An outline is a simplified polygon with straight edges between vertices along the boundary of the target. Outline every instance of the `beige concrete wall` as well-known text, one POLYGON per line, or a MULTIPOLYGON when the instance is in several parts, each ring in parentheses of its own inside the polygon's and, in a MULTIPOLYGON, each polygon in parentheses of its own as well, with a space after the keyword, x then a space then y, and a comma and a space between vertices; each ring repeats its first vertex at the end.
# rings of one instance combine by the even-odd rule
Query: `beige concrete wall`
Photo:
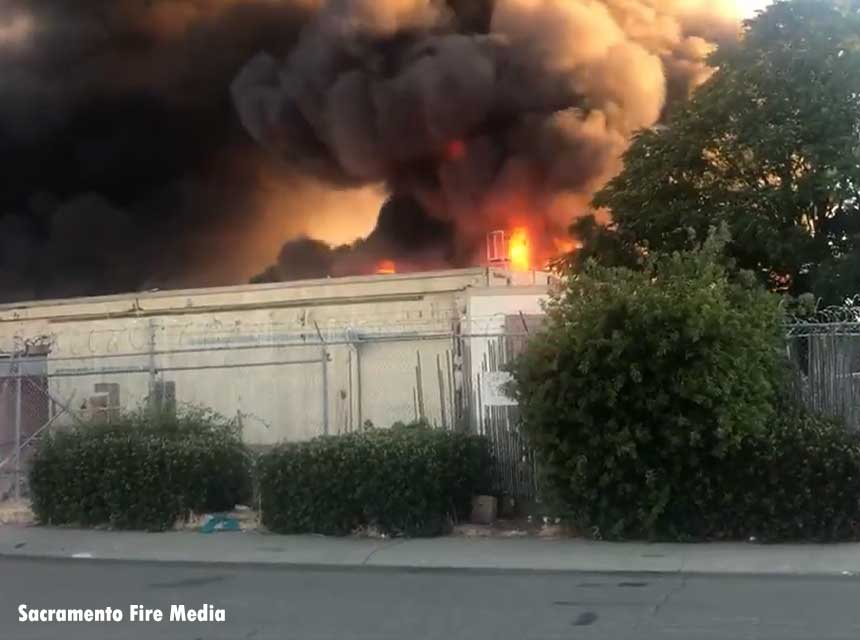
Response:
POLYGON ((362 377, 361 396, 362 420, 369 420, 378 426, 387 426, 393 422, 392 418, 404 421, 423 418, 435 426, 451 428, 453 413, 452 340, 447 338, 429 340, 394 342, 366 343, 359 345, 362 377))
MULTIPOLYGON (((468 305, 481 310, 490 302, 469 303, 473 290, 510 286, 504 274, 479 269, 435 273, 339 279, 179 292, 160 292, 101 298, 0 306, 0 353, 19 350, 22 343, 44 340, 51 344, 48 366, 52 395, 80 410, 99 383, 118 383, 120 405, 128 410, 145 402, 152 380, 149 369, 154 366, 159 380, 175 383, 177 402, 205 406, 241 421, 247 442, 258 444, 304 439, 323 433, 327 412, 329 433, 349 432, 367 419, 380 426, 414 418, 421 403, 425 417, 434 424, 451 426, 454 388, 452 341, 443 336, 466 317, 468 305), (333 344, 326 347, 326 397, 324 402, 322 349, 302 343, 318 341, 318 331, 333 344), (373 340, 372 335, 441 334, 437 339, 373 340), (239 346, 255 346, 251 349, 228 349, 239 346)), ((511 302, 512 308, 521 308, 524 302, 511 302)), ((535 294, 529 293, 521 300, 531 300, 535 294)))

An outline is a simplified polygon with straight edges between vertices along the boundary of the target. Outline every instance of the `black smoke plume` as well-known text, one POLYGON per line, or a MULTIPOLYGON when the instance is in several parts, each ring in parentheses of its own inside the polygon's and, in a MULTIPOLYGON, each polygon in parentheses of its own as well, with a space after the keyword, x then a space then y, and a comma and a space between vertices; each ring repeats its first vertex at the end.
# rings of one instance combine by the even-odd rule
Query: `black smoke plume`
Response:
POLYGON ((229 94, 229 83, 250 55, 262 48, 285 55, 311 11, 298 2, 206 0, 0 0, 0 301, 107 293, 145 288, 238 282, 237 274, 209 274, 243 240, 240 233, 231 241, 230 232, 251 223, 259 206, 257 190, 261 170, 286 173, 250 140, 237 122, 229 94))
POLYGON ((262 269, 260 244, 342 229, 341 238, 365 235, 370 227, 349 207, 321 222, 320 202, 326 195, 376 202, 383 196, 343 190, 363 184, 395 194, 369 237, 333 250, 303 241, 288 243, 262 279, 371 272, 380 258, 395 260, 399 269, 472 264, 483 233, 521 214, 549 233, 563 226, 596 185, 617 170, 618 156, 633 129, 653 123, 670 99, 681 97, 709 71, 703 61, 709 45, 733 34, 734 21, 705 0, 448 0, 27 0, 0 1, 0 301, 107 293, 140 289, 237 283, 262 269))
POLYGON ((477 2, 445 2, 430 0, 333 0, 324 2, 286 57, 263 52, 248 63, 232 86, 242 124, 261 145, 291 164, 338 186, 383 182, 393 192, 409 195, 432 216, 451 222, 456 232, 455 260, 475 260, 474 249, 485 232, 514 225, 529 227, 544 255, 592 193, 618 170, 621 155, 634 131, 655 124, 670 102, 684 97, 711 72, 705 60, 716 42, 736 36, 738 25, 727 5, 699 0, 504 0, 477 2))
POLYGON ((386 200, 380 211, 377 225, 367 238, 358 240, 348 245, 333 246, 308 237, 301 237, 284 244, 275 264, 253 278, 253 282, 271 282, 312 278, 333 277, 372 273, 380 268, 383 262, 391 262, 398 271, 417 271, 443 266, 460 267, 468 265, 458 258, 454 223, 429 216, 411 196, 395 195, 386 200))

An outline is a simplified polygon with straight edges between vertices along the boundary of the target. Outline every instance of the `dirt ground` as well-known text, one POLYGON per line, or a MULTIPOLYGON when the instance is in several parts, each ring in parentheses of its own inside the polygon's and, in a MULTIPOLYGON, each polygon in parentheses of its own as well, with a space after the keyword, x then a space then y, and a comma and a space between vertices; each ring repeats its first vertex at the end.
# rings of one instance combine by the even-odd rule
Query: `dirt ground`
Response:
POLYGON ((21 525, 31 525, 35 523, 35 519, 31 509, 29 501, 23 500, 17 501, 12 500, 0 502, 0 525, 8 524, 21 525))
MULTIPOLYGON (((461 523, 454 526, 450 535, 464 537, 527 537, 558 538, 569 537, 576 534, 553 520, 523 517, 514 519, 499 519, 490 525, 466 523, 461 523)), ((0 525, 33 526, 36 522, 28 500, 0 502, 0 525)), ((260 522, 258 511, 245 507, 238 507, 236 510, 223 514, 236 520, 241 531, 266 531, 260 522)), ((176 523, 175 530, 195 531, 200 529, 208 520, 209 514, 193 514, 187 519, 176 523)), ((358 537, 386 537, 372 529, 363 529, 352 533, 358 537)))
POLYGON ((574 536, 575 533, 562 525, 552 521, 543 522, 535 519, 521 518, 523 519, 500 519, 489 525, 467 523, 456 525, 452 531, 452 535, 466 537, 501 537, 506 538, 517 537, 561 538, 574 536))

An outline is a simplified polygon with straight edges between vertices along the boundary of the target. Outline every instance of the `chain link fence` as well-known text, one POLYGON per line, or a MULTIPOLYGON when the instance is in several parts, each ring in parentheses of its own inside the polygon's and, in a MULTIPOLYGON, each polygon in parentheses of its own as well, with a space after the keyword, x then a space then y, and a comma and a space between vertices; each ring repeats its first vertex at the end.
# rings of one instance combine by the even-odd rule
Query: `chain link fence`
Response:
POLYGON ((814 412, 844 420, 848 428, 860 431, 860 323, 851 317, 834 317, 828 316, 789 324, 787 338, 787 353, 796 373, 796 389, 806 406, 814 412))
POLYGON ((70 421, 81 420, 69 406, 53 397, 49 388, 48 377, 44 368, 37 362, 23 358, 10 358, 0 362, 0 501, 10 498, 20 498, 26 491, 25 482, 27 465, 32 444, 48 429, 64 416, 70 421))
POLYGON ((508 377, 503 367, 523 344, 525 332, 506 334, 465 334, 457 328, 442 332, 401 326, 397 332, 368 329, 287 331, 273 325, 198 331, 144 322, 130 330, 97 332, 75 335, 71 331, 20 346, 0 356, 0 499, 27 495, 26 464, 36 442, 49 430, 64 429, 79 423, 110 422, 126 411, 153 409, 172 412, 183 406, 205 407, 236 421, 247 444, 262 446, 419 420, 439 429, 471 431, 487 435, 496 457, 495 490, 506 495, 534 497, 534 462, 520 430, 516 407, 501 390, 508 377))
MULTIPOLYGON (((236 421, 247 443, 261 446, 418 420, 440 429, 463 430, 488 436, 495 459, 494 492, 531 500, 538 494, 535 460, 520 426, 518 406, 503 391, 510 378, 505 369, 542 322, 541 316, 506 316, 499 332, 469 333, 457 324, 447 331, 433 331, 422 325, 342 330, 312 326, 301 332, 270 323, 198 328, 142 319, 130 328, 82 333, 67 331, 18 344, 0 354, 0 500, 26 494, 26 466, 34 445, 48 430, 68 428, 76 423, 114 421, 122 412, 150 408, 172 412, 184 405, 208 408, 236 421)), ((812 410, 844 419, 851 429, 860 429, 860 313, 843 310, 788 324, 786 350, 797 371, 797 393, 812 410)))

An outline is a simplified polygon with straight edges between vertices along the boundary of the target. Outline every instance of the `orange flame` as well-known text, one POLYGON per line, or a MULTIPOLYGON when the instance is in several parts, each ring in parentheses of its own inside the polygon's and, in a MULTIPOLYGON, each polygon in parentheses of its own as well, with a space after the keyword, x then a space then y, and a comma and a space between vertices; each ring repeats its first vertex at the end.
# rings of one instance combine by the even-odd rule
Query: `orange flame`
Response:
POLYGON ((512 270, 518 271, 529 271, 531 262, 530 248, 528 234, 527 230, 522 227, 518 227, 511 232, 508 245, 508 254, 512 270))
POLYGON ((557 253, 562 254, 568 254, 581 248, 581 243, 575 241, 570 239, 560 238, 554 238, 553 242, 557 253))
POLYGON ((376 270, 376 274, 396 274, 396 266, 393 260, 383 260, 378 263, 376 270))

